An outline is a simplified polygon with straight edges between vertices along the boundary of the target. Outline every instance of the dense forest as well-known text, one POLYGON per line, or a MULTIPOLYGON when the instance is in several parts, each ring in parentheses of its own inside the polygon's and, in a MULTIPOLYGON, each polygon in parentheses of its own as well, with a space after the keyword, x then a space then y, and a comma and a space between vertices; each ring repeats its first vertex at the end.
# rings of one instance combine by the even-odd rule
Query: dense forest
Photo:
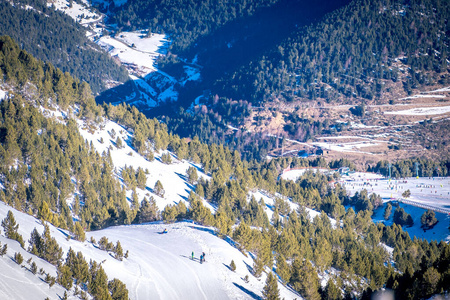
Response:
MULTIPOLYGON (((237 149, 245 160, 262 160, 278 144, 273 132, 249 133, 243 125, 252 110, 265 109, 272 110, 275 117, 278 108, 284 104, 294 107, 306 107, 325 102, 349 102, 357 106, 372 103, 388 103, 400 95, 410 94, 416 89, 421 90, 450 83, 448 63, 449 25, 450 9, 442 0, 424 1, 385 0, 371 1, 356 0, 349 3, 344 1, 336 2, 328 9, 339 8, 327 14, 327 9, 319 8, 313 12, 302 8, 306 1, 276 1, 265 7, 255 8, 252 13, 249 9, 246 17, 229 18, 223 25, 212 24, 203 32, 194 24, 189 28, 180 25, 192 9, 189 5, 178 5, 177 9, 169 10, 171 3, 151 1, 146 4, 164 8, 159 15, 156 10, 149 13, 155 20, 156 28, 173 36, 172 53, 159 59, 158 66, 164 71, 176 77, 186 63, 185 58, 196 58, 195 62, 201 66, 201 82, 190 82, 182 87, 178 87, 179 99, 177 104, 171 103, 162 109, 148 112, 147 116, 156 117, 166 122, 170 131, 181 136, 198 136, 202 142, 225 144, 232 149, 237 149), (192 110, 188 108, 194 99, 205 91, 211 91, 211 96, 192 110), (225 125, 231 125, 241 130, 231 130, 225 125), (314 17, 302 15, 306 10, 314 17), (280 101, 280 105, 274 105, 272 101, 280 101), (184 41, 183 35, 191 37, 184 41)), ((341 125, 302 117, 294 112, 282 116, 286 123, 278 135, 306 142, 318 135, 329 133, 333 124, 339 132, 341 125)), ((448 142, 445 133, 446 122, 430 122, 415 127, 414 131, 420 144, 427 149, 445 151, 448 142), (430 140, 422 137, 428 135, 431 130, 443 137, 430 140)), ((152 28, 149 15, 143 16, 136 0, 116 10, 111 9, 112 19, 124 29, 143 28, 152 28)), ((214 13, 198 15, 199 24, 209 24, 214 13)), ((253 119, 254 124, 264 124, 265 118, 253 119)), ((232 2, 222 2, 220 9, 225 10, 232 2)))
MULTIPOLYGON (((387 226, 373 223, 370 217, 381 204, 381 197, 364 191, 348 198, 345 188, 338 184, 333 187, 330 183, 336 177, 319 173, 308 172, 295 182, 279 179, 280 172, 287 167, 328 166, 332 167, 351 166, 351 162, 344 160, 327 163, 322 157, 312 160, 285 158, 259 164, 242 160, 238 152, 217 144, 205 145, 195 138, 189 142, 169 133, 165 124, 147 118, 135 108, 125 105, 96 105, 87 84, 82 83, 49 64, 37 60, 20 48, 8 37, 1 37, 0 42, 0 64, 2 87, 11 91, 7 99, 0 102, 0 137, 1 183, 0 200, 62 228, 69 228, 75 237, 83 239, 83 229, 92 230, 118 224, 138 223, 161 219, 167 222, 188 218, 201 224, 215 226, 218 236, 232 236, 241 251, 251 251, 256 258, 252 267, 254 276, 259 277, 266 267, 275 270, 285 284, 289 285, 307 299, 351 299, 357 296, 368 300, 372 292, 384 287, 393 289, 399 299, 419 299, 450 291, 450 246, 444 242, 429 242, 411 238, 401 227, 409 218, 399 209, 394 214, 400 225, 387 226), (165 149, 172 151, 178 159, 186 159, 201 164, 203 171, 212 177, 209 181, 199 179, 194 168, 188 170, 186 176, 195 187, 188 200, 189 208, 181 201, 176 205, 169 205, 159 211, 152 199, 129 203, 125 196, 125 189, 142 188, 143 170, 124 169, 122 174, 126 186, 122 187, 112 172, 113 165, 108 153, 98 154, 78 133, 75 118, 81 118, 93 126, 100 126, 104 117, 134 130, 132 146, 149 160, 155 159, 153 154, 165 149), (247 199, 249 190, 262 190, 275 197, 274 214, 270 221, 264 212, 265 202, 256 198, 247 199), (53 110, 57 108, 67 111, 67 118, 57 119, 43 117, 41 109, 53 110), (333 267, 338 273, 330 277, 325 288, 320 287, 318 275, 333 267), (322 211, 321 215, 311 220, 303 206, 322 211), (66 202, 76 189, 80 192, 71 209, 66 202), (218 207, 214 215, 203 205, 203 199, 218 207), (298 210, 292 210, 287 200, 300 205, 298 210), (383 244, 395 248, 391 257, 383 244), (72 213, 79 217, 80 222, 72 223, 72 213)), ((94 274, 100 274, 102 290, 96 290, 87 284, 97 300, 109 288, 102 269, 92 261, 90 268, 94 274)), ((51 243, 51 237, 34 232, 30 241, 31 250, 45 257, 39 250, 40 238, 51 243)), ((69 251, 65 263, 60 265, 60 273, 71 271, 79 256, 69 251)), ((163 187, 155 184, 156 193, 163 193, 163 187)), ((160 157, 165 163, 170 164, 171 158, 160 157)), ((111 281, 123 290, 120 282, 111 281)), ((81 256, 78 261, 87 268, 81 256)))
POLYGON ((41 0, 20 0, 12 2, 0 1, 0 35, 9 35, 19 43, 20 47, 39 59, 50 62, 64 72, 68 72, 89 83, 94 93, 98 93, 108 87, 104 84, 109 81, 120 82, 125 82, 128 77, 127 71, 111 59, 109 55, 101 50, 96 44, 88 40, 85 28, 78 24, 70 17, 64 13, 47 6, 47 1, 41 0), (35 9, 26 9, 27 5, 31 6, 35 9))
POLYGON ((331 101, 336 99, 353 97, 367 99, 382 98, 383 93, 392 92, 387 88, 390 82, 402 82, 402 89, 409 94, 413 88, 439 83, 444 84, 448 83, 448 66, 449 26, 450 9, 446 1, 417 1, 390 0, 370 1, 358 0, 328 15, 320 23, 304 28, 262 58, 242 67, 240 71, 223 79, 226 84, 220 83, 217 88, 225 87, 223 93, 233 92, 232 96, 252 100, 257 103, 280 95, 287 100, 298 98, 314 99, 321 98, 331 101))
MULTIPOLYGON (((121 29, 149 29, 153 31, 167 33, 173 41, 171 52, 184 58, 197 58, 197 63, 203 66, 201 87, 191 87, 197 90, 208 88, 221 96, 231 97, 236 100, 242 99, 258 104, 277 98, 289 101, 323 99, 327 101, 369 100, 380 99, 386 102, 391 94, 399 90, 408 95, 416 88, 449 83, 448 67, 449 25, 450 10, 446 1, 405 0, 351 1, 323 1, 313 8, 304 1, 276 1, 235 3, 231 1, 216 3, 202 2, 200 9, 187 0, 175 4, 169 1, 144 1, 134 0, 115 10, 111 8, 111 23, 118 23, 121 29)), ((168 65, 182 62, 170 55, 160 61, 160 67, 170 69, 168 65)))

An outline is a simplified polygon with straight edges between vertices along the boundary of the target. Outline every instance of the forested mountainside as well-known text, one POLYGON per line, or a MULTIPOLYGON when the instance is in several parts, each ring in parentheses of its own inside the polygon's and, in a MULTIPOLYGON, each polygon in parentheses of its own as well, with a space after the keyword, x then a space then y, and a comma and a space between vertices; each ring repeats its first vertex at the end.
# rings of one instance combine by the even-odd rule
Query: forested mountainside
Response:
MULTIPOLYGON (((393 120, 378 120, 371 110, 371 117, 364 116, 363 110, 370 105, 391 104, 410 95, 450 85, 448 59, 450 10, 446 1, 432 0, 325 1, 312 5, 305 1, 242 2, 236 11, 232 1, 203 7, 196 11, 189 1, 179 1, 173 10, 170 1, 148 1, 144 3, 133 0, 118 8, 101 6, 109 14, 111 23, 117 23, 120 29, 148 29, 167 33, 172 42, 171 53, 158 59, 158 68, 176 78, 181 78, 185 67, 193 64, 201 70, 201 80, 176 86, 178 103, 169 103, 161 109, 149 110, 146 115, 165 120, 171 132, 184 136, 198 136, 200 140, 209 143, 223 143, 239 151, 244 158, 260 160, 277 149, 277 136, 303 142, 341 130, 349 121, 338 117, 349 113, 356 116, 367 125, 392 124, 393 120), (329 114, 328 106, 344 104, 359 106, 352 111, 329 114), (195 98, 205 91, 207 95, 197 107, 189 108, 195 98), (307 108, 325 107, 313 115, 307 108), (229 129, 228 124, 240 130, 229 129), (152 7, 148 11, 141 7, 152 7), (252 127, 258 130, 247 130, 252 127)), ((427 153, 427 157, 448 156, 448 142, 445 137, 431 140, 422 138, 430 135, 430 130, 438 131, 448 126, 448 120, 436 123, 430 121, 412 131, 421 136, 414 136, 424 148, 438 153, 427 153)))
MULTIPOLYGON (((23 50, 8 37, 1 37, 0 44, 1 89, 8 91, 8 96, 0 102, 0 165, 1 201, 62 228, 68 228, 76 239, 84 240, 84 229, 92 230, 118 224, 138 223, 161 219, 167 222, 188 218, 205 225, 214 226, 218 236, 231 236, 241 251, 250 251, 255 258, 251 273, 257 277, 266 270, 271 270, 276 260, 276 271, 283 283, 289 285, 307 299, 339 299, 357 296, 368 300, 372 292, 383 287, 393 289, 399 299, 418 299, 450 291, 450 245, 444 242, 429 242, 412 238, 400 228, 408 218, 403 209, 396 209, 395 225, 374 224, 371 219, 374 210, 382 204, 381 196, 364 192, 348 197, 344 187, 329 185, 334 176, 308 172, 295 182, 278 178, 280 171, 287 167, 312 166, 338 167, 352 164, 345 160, 327 163, 322 157, 311 160, 295 158, 276 159, 262 164, 251 164, 241 159, 238 152, 216 144, 206 145, 194 139, 190 142, 168 133, 165 125, 147 118, 135 108, 128 106, 96 105, 87 84, 82 83, 49 64, 37 60, 23 50), (99 153, 81 137, 76 124, 80 120, 91 130, 99 130, 106 118, 113 120, 134 132, 130 144, 149 160, 154 159, 154 154, 164 149, 169 149, 177 160, 187 159, 198 164, 210 177, 209 181, 198 177, 196 167, 189 168, 185 176, 195 188, 187 200, 188 210, 182 200, 177 205, 169 204, 160 211, 146 199, 138 199, 134 196, 131 204, 126 200, 125 190, 146 188, 141 178, 146 176, 143 171, 126 168, 122 171, 123 186, 112 173, 113 164, 108 153, 99 153), (275 196, 273 215, 270 220, 265 212, 265 203, 249 196, 249 190, 261 190, 275 196), (332 270, 334 275, 330 276, 325 287, 321 287, 318 275, 332 270), (304 206, 323 211, 312 221, 304 206), (58 111, 60 118, 44 117, 45 111, 58 111), (218 208, 213 213, 203 205, 205 201, 218 208), (394 249, 391 256, 386 250, 386 245, 394 249), (66 204, 69 198, 73 199, 72 205, 66 204), (299 205, 297 209, 292 209, 292 204, 299 205), (74 223, 73 216, 80 220, 74 223)), ((410 172, 412 161, 397 164, 399 172, 410 172)), ((94 299, 103 299, 104 290, 94 290, 94 299)), ((161 160, 168 164, 172 163, 171 154, 161 156, 161 160)), ((12 229, 8 238, 22 240, 12 229)), ((422 164, 430 163, 429 171, 433 172, 434 163, 421 160, 422 164)), ((385 162, 376 167, 385 173, 385 162)), ((122 142, 119 137, 114 145, 120 148, 122 142)), ((39 240, 35 233, 30 245, 39 240)), ((5 224, 12 224, 11 218, 3 220, 5 224)), ((439 165, 448 172, 448 165, 439 165)))
POLYGON ((326 101, 355 99, 372 100, 386 102, 393 94, 399 91, 410 94, 415 88, 449 84, 448 55, 450 24, 450 8, 447 1, 436 0, 432 1, 417 0, 413 1, 393 0, 386 0, 371 1, 357 0, 325 17, 321 22, 300 30, 290 38, 276 46, 271 52, 243 67, 237 72, 227 76, 215 86, 222 89, 225 94, 232 93, 233 98, 242 98, 258 103, 278 97, 291 101, 298 99, 325 99, 326 101))
POLYGON ((50 62, 64 72, 68 72, 89 83, 94 93, 105 90, 110 82, 120 83, 127 80, 128 75, 125 69, 113 61, 111 57, 86 37, 86 30, 67 15, 60 11, 55 10, 53 6, 47 6, 47 0, 19 0, 15 1, 0 1, 0 34, 10 36, 20 43, 20 47, 41 60, 50 62))
MULTIPOLYGON (((161 1, 144 1, 132 0, 112 12, 111 21, 119 24, 120 29, 147 29, 165 32, 173 39, 172 51, 184 58, 192 58, 197 55, 197 62, 204 67, 202 74, 205 79, 202 88, 209 88, 215 93, 238 100, 243 99, 257 104, 277 98, 293 101, 301 99, 311 100, 316 99, 347 101, 355 99, 387 101, 391 95, 399 92, 409 94, 416 88, 449 83, 448 66, 449 26, 450 9, 446 1, 438 0, 428 1, 382 0, 372 1, 356 0, 349 3, 345 1, 333 2, 323 1, 311 7, 307 1, 229 2, 211 3, 206 1, 199 8, 187 0, 176 3, 161 1), (322 18, 327 11, 331 13, 322 18)), ((165 66, 175 61, 169 56, 160 63, 165 66)))

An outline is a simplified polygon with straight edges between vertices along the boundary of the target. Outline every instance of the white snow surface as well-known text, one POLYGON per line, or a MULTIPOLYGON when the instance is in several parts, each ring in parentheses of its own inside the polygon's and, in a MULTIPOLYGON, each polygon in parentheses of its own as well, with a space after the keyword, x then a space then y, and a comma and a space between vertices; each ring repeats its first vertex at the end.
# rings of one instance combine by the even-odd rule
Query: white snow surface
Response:
POLYGON ((6 98, 7 92, 1 89, 0 90, 0 101, 6 98))
POLYGON ((396 111, 384 112, 384 114, 407 115, 414 115, 418 116, 429 115, 436 115, 448 113, 450 112, 450 106, 439 106, 437 107, 427 107, 415 108, 404 110, 396 111))
POLYGON ((145 75, 156 70, 154 63, 156 59, 159 55, 164 55, 167 51, 168 40, 166 36, 161 34, 151 34, 150 37, 145 37, 146 34, 139 32, 122 32, 118 37, 114 38, 110 36, 102 36, 97 42, 100 46, 110 53, 111 56, 116 57, 123 63, 131 65, 135 68, 134 73, 141 75, 145 75))
MULTIPOLYGON (((401 207, 412 216, 415 224, 411 227, 402 228, 409 233, 411 237, 415 236, 429 241, 433 240, 450 242, 450 232, 448 228, 450 217, 450 213, 435 212, 438 222, 432 229, 425 231, 421 228, 420 218, 427 209, 411 205, 413 204, 426 207, 442 209, 450 211, 450 177, 441 177, 431 178, 425 177, 400 179, 400 180, 391 179, 391 181, 378 174, 362 172, 356 172, 347 176, 343 176, 340 182, 346 189, 348 194, 352 196, 357 192, 366 189, 369 194, 374 193, 380 195, 385 203, 393 200, 408 201, 412 201, 410 204, 400 203, 401 207), (402 198, 402 193, 409 189, 412 195, 406 199, 402 198)), ((383 218, 383 213, 386 204, 376 210, 372 218, 376 222, 384 222, 388 225, 392 225, 392 212, 391 217, 387 222, 383 218)))
POLYGON ((315 168, 302 168, 300 169, 293 169, 285 172, 280 176, 285 180, 290 180, 295 181, 305 173, 305 172, 310 171, 316 172, 318 171, 322 173, 328 173, 332 170, 327 169, 315 168))
POLYGON ((92 11, 88 9, 89 5, 86 0, 83 1, 84 5, 81 5, 75 1, 72 2, 72 7, 70 7, 70 0, 54 0, 46 2, 48 7, 54 5, 56 9, 61 11, 68 15, 76 21, 84 25, 93 22, 101 20, 101 16, 92 11), (85 16, 81 19, 82 14, 85 16))
MULTIPOLYGON (((247 267, 253 265, 252 257, 246 256, 228 242, 215 236, 212 229, 187 222, 182 222, 169 225, 158 223, 112 227, 86 234, 87 241, 66 240, 66 232, 50 225, 50 231, 64 251, 63 260, 70 246, 75 252, 81 251, 87 261, 93 259, 102 265, 110 280, 116 277, 127 285, 130 299, 246 299, 261 297, 266 277, 264 273, 259 280, 252 276, 247 267), (120 262, 88 241, 93 237, 98 241, 104 235, 114 244, 119 240, 124 250, 129 250, 129 257, 120 262), (200 265, 199 256, 203 251, 206 255, 206 263, 200 265), (233 259, 237 268, 234 273, 228 267, 233 259), (247 284, 243 279, 246 274, 250 278, 247 284), (161 234, 164 228, 168 229, 168 234, 161 234), (190 259, 193 250, 195 259, 190 259)), ((25 268, 20 268, 12 259, 15 252, 21 252, 24 257, 23 265, 28 266, 25 261, 30 257, 41 267, 52 275, 57 275, 55 267, 21 249, 18 243, 0 235, 1 244, 8 244, 8 252, 4 257, 0 257, 0 299, 42 299, 46 297, 57 299, 63 295, 64 289, 57 284, 51 288, 42 280, 42 276, 33 274, 25 268)), ((0 219, 5 218, 9 209, 13 211, 16 221, 19 225, 19 232, 27 242, 31 232, 35 228, 42 234, 44 226, 34 217, 17 211, 0 201, 0 219)), ((302 298, 279 282, 280 296, 286 299, 302 298)), ((73 295, 73 288, 68 294, 73 295)), ((68 299, 79 299, 71 296, 68 299)))
MULTIPOLYGON (((404 98, 398 99, 401 100, 415 99, 422 98, 444 98, 447 96, 443 95, 424 95, 421 94, 417 95, 409 96, 404 98)), ((445 91, 445 89, 443 89, 434 91, 435 92, 441 91, 445 91)))

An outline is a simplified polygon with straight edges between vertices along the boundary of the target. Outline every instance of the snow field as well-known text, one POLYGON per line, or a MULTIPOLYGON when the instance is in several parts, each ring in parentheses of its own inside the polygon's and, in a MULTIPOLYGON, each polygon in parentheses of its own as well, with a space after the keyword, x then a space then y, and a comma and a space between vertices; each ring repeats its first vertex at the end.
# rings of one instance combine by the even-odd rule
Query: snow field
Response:
POLYGON ((0 101, 6 98, 7 92, 1 89, 0 90, 0 101))
POLYGON ((139 74, 144 75, 156 70, 154 66, 155 61, 158 56, 167 53, 168 41, 165 35, 159 34, 153 34, 149 37, 145 37, 141 32, 123 32, 116 38, 109 36, 102 36, 97 42, 102 48, 109 52, 111 56, 115 56, 119 58, 121 62, 135 66, 135 72, 139 74))
MULTIPOLYGON (((264 273, 260 279, 253 278, 247 266, 254 265, 250 255, 245 256, 228 242, 213 235, 213 229, 186 222, 171 224, 156 223, 137 225, 119 226, 86 233, 86 243, 73 240, 66 240, 66 232, 50 225, 51 236, 55 237, 64 252, 63 260, 70 247, 76 252, 81 251, 87 261, 93 259, 102 265, 110 280, 116 277, 127 285, 130 299, 248 299, 256 296, 261 297, 266 277, 264 273), (118 239, 124 251, 129 250, 129 258, 119 261, 105 251, 99 249, 88 241, 93 237, 98 241, 105 235, 114 245, 118 239), (232 259, 237 265, 236 272, 232 272, 228 267, 232 259), (199 264, 199 256, 204 251, 206 255, 206 263, 199 264), (246 274, 250 277, 247 284, 243 279, 246 274), (168 229, 168 234, 161 234, 164 228, 168 229), (192 251, 194 251, 195 260, 190 259, 192 251)), ((0 258, 0 288, 0 299, 42 299, 46 297, 57 299, 64 294, 64 289, 56 284, 51 288, 37 276, 17 265, 11 258, 16 251, 21 251, 25 262, 30 256, 38 264, 38 268, 42 267, 52 275, 57 275, 55 267, 21 249, 18 243, 0 236, 2 244, 8 243, 8 254, 0 258)), ((16 221, 19 225, 19 232, 27 242, 31 232, 36 227, 39 232, 43 233, 43 225, 33 217, 18 211, 0 202, 0 219, 5 218, 9 209, 13 211, 16 221)), ((302 299, 299 295, 279 284, 281 298, 290 299, 302 299)), ((73 290, 68 294, 72 296, 73 290)))
MULTIPOLYGON (((409 189, 412 195, 406 199, 420 205, 424 205, 448 210, 450 207, 450 177, 439 177, 435 178, 419 177, 419 179, 414 177, 397 180, 389 180, 378 174, 370 173, 356 172, 347 176, 342 176, 341 184, 343 184, 350 196, 365 189, 370 193, 375 193, 381 196, 385 204, 374 212, 372 219, 376 222, 383 222, 387 225, 391 225, 393 213, 388 221, 383 220, 384 210, 386 203, 392 200, 403 199, 402 193, 409 189)), ((443 240, 449 242, 450 240, 450 233, 449 228, 450 215, 445 213, 435 212, 438 222, 432 229, 425 231, 420 227, 421 223, 420 219, 426 209, 407 204, 402 203, 398 204, 408 213, 412 216, 415 224, 411 227, 402 228, 409 233, 411 237, 415 236, 422 239, 439 241, 443 240)))
POLYGON ((384 114, 399 115, 412 115, 419 116, 430 115, 434 115, 445 114, 450 112, 450 106, 440 106, 438 107, 428 107, 414 108, 405 110, 395 111, 384 112, 384 114))
POLYGON ((46 2, 48 7, 54 5, 56 9, 61 11, 68 15, 76 21, 84 25, 101 19, 101 16, 91 11, 87 8, 89 5, 86 0, 82 2, 87 6, 81 5, 75 1, 72 1, 72 7, 70 7, 70 0, 55 0, 46 2), (84 15, 83 20, 80 16, 84 15))

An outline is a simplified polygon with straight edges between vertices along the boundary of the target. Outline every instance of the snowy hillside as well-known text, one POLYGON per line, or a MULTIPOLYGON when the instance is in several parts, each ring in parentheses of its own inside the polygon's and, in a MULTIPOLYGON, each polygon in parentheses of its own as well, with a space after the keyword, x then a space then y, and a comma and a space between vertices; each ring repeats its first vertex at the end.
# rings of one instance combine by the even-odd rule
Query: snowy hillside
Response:
MULTIPOLYGON (((50 225, 52 237, 56 238, 64 252, 63 259, 70 247, 76 252, 81 251, 87 261, 93 259, 100 263, 106 272, 109 279, 118 278, 127 285, 130 299, 211 299, 257 299, 261 297, 266 277, 264 273, 260 279, 253 277, 248 269, 254 264, 250 256, 246 256, 226 241, 215 236, 212 229, 186 222, 167 225, 159 223, 113 227, 93 232, 87 233, 87 241, 83 243, 73 240, 66 240, 66 232, 50 225), (120 241, 124 251, 129 250, 129 257, 120 262, 88 241, 93 236, 98 242, 104 235, 112 242, 120 241), (200 265, 199 256, 203 251, 206 255, 206 263, 200 265), (236 271, 232 272, 228 267, 232 259, 236 264, 236 271), (168 234, 161 234, 164 228, 168 229, 168 234), (243 281, 248 274, 249 282, 243 281), (194 261, 189 257, 194 252, 194 261)), ((56 275, 55 267, 24 251, 17 242, 0 235, 1 244, 8 244, 8 253, 0 259, 0 267, 2 271, 0 275, 0 299, 42 299, 46 297, 57 299, 63 295, 64 290, 59 284, 49 288, 40 275, 34 275, 25 268, 20 268, 13 260, 14 253, 20 251, 24 257, 24 266, 28 266, 25 261, 31 257, 41 267, 54 276, 56 275)), ((19 227, 19 232, 27 241, 34 227, 42 234, 43 226, 33 217, 17 211, 0 202, 0 219, 4 219, 9 209, 13 212, 19 227)), ((299 295, 279 284, 281 298, 290 299, 302 299, 299 295)), ((73 295, 73 289, 69 295, 73 295)))
MULTIPOLYGON (((193 188, 187 181, 185 175, 188 168, 194 165, 186 161, 177 161, 175 157, 171 154, 174 162, 169 165, 163 163, 160 158, 163 153, 155 154, 155 160, 149 161, 135 151, 131 146, 132 134, 116 123, 110 121, 106 121, 96 130, 92 132, 86 124, 81 121, 78 121, 81 135, 89 142, 93 144, 98 153, 107 152, 109 148, 117 177, 121 180, 121 171, 125 166, 132 167, 136 170, 140 167, 144 170, 148 170, 146 189, 137 189, 138 197, 140 202, 145 197, 153 196, 160 210, 163 210, 166 205, 171 204, 176 204, 180 201, 186 201, 193 188), (164 198, 160 197, 153 192, 153 188, 158 180, 161 182, 165 190, 164 198), (125 142, 123 148, 116 148, 115 141, 118 136, 125 142), (112 135, 115 137, 113 140, 112 135)), ((199 176, 209 179, 209 177, 200 171, 197 165, 199 176)), ((132 190, 127 191, 127 197, 131 199, 132 190)), ((204 205, 209 205, 205 201, 204 205)))

